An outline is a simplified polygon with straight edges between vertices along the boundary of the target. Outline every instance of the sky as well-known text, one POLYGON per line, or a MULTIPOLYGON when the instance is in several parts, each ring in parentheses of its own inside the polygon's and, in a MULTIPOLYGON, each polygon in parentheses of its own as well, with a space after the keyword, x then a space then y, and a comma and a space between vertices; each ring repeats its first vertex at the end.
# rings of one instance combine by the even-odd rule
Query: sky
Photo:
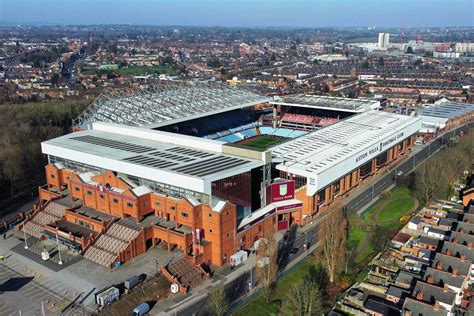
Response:
POLYGON ((308 27, 345 27, 349 26, 362 27, 368 26, 383 27, 422 27, 445 26, 474 26, 474 0, 127 0, 0 0, 0 22, 16 22, 20 23, 37 22, 60 24, 120 24, 206 26, 248 26, 252 27, 277 26, 308 27))

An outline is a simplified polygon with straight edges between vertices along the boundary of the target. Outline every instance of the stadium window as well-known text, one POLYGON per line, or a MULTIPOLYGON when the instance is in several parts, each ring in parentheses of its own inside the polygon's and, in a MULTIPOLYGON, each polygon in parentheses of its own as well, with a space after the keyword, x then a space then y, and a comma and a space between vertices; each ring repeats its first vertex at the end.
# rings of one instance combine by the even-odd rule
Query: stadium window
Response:
POLYGON ((84 222, 81 220, 79 220, 79 224, 80 226, 84 226, 84 222))
POLYGON ((118 204, 119 202, 120 201, 116 198, 113 198, 112 200, 113 202, 118 204))
POLYGON ((105 199, 105 198, 104 194, 100 194, 99 196, 101 200, 105 199))
POLYGON ((181 212, 182 217, 188 218, 186 217, 188 217, 188 213, 186 212, 181 212))
POLYGON ((80 192, 80 188, 78 187, 74 187, 74 188, 76 192, 80 192))
POLYGON ((230 237, 230 233, 226 233, 228 234, 225 236, 230 237))
POLYGON ((176 207, 175 206, 171 206, 170 208, 172 211, 176 210, 176 207))
POLYGON ((210 213, 207 215, 210 217, 212 217, 212 214, 210 213))
POLYGON ((94 230, 94 225, 91 225, 91 229, 94 230))
POLYGON ((88 190, 87 191, 87 195, 92 195, 92 191, 88 190))
POLYGON ((318 202, 321 203, 325 201, 326 193, 325 195, 326 189, 325 187, 324 189, 319 192, 318 195, 318 202))
POLYGON ((133 204, 129 202, 127 202, 127 207, 132 208, 133 206, 133 204))
POLYGON ((334 195, 338 194, 340 190, 340 181, 339 181, 335 184, 334 185, 334 195))
POLYGON ((262 225, 259 225, 258 230, 260 233, 262 230, 262 225))
POLYGON ((148 203, 146 202, 142 204, 144 205, 142 206, 147 207, 148 205, 148 203))
POLYGON ((212 233, 212 229, 209 229, 209 232, 212 233))
POLYGON ((54 174, 50 174, 50 177, 53 179, 55 179, 55 175, 54 174))
POLYGON ((155 202, 155 206, 160 206, 161 205, 160 202, 155 202))

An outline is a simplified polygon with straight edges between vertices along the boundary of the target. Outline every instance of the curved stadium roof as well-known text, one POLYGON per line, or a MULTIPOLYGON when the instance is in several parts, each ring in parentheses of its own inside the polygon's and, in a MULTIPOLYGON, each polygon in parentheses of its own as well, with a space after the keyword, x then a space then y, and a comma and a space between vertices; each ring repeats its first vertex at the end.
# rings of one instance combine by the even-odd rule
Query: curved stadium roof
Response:
POLYGON ((90 129, 94 121, 106 122, 138 127, 155 128, 193 119, 242 108, 270 101, 267 97, 239 88, 229 86, 224 84, 210 83, 176 82, 140 90, 135 90, 129 93, 118 90, 106 90, 75 120, 74 127, 85 129, 90 129))

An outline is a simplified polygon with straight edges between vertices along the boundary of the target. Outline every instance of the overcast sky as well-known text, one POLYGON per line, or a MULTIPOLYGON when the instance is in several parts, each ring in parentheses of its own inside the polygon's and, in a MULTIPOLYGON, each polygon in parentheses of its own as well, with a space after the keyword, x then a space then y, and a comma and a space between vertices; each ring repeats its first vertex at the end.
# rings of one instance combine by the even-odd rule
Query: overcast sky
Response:
POLYGON ((4 22, 43 22, 59 24, 123 24, 172 25, 220 26, 304 26, 309 27, 332 26, 378 26, 399 27, 442 26, 474 26, 474 0, 127 0, 0 0, 0 20, 4 22))

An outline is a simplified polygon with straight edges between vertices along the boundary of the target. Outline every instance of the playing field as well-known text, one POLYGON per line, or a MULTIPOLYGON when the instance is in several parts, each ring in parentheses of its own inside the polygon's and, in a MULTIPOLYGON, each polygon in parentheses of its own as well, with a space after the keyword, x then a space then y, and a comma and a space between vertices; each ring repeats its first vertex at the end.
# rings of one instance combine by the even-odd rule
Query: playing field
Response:
POLYGON ((283 139, 274 137, 262 136, 258 136, 251 139, 242 142, 240 143, 246 146, 255 148, 260 149, 266 149, 275 146, 279 144, 283 141, 283 139))

